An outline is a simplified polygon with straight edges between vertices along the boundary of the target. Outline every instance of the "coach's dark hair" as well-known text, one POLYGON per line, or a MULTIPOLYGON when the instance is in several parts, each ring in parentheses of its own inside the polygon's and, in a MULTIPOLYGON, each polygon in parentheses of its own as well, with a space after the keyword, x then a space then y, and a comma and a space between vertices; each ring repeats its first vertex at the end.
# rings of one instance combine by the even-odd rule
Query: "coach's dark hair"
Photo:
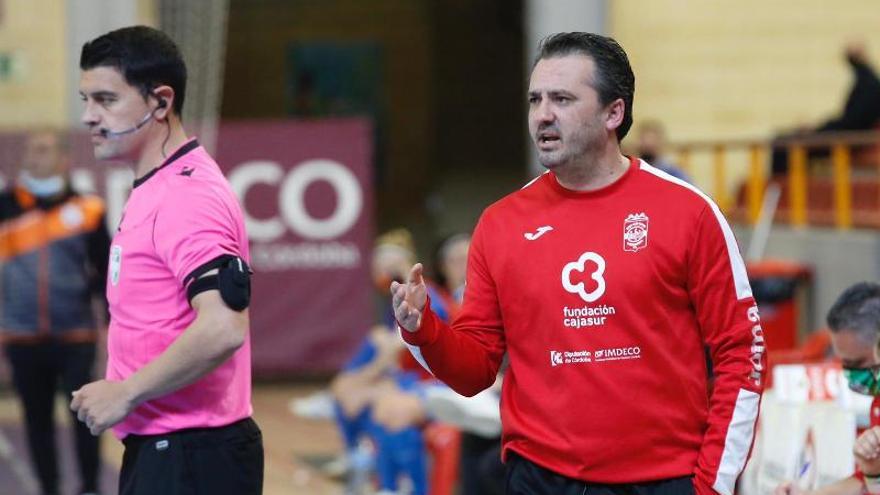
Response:
POLYGON ((625 109, 622 124, 615 130, 619 141, 623 141, 633 123, 633 106, 635 78, 625 51, 614 39, 593 33, 577 32, 565 32, 551 35, 541 41, 538 54, 533 65, 533 69, 539 60, 576 54, 588 55, 595 63, 595 81, 593 81, 601 103, 607 105, 619 98, 624 101, 625 109))
POLYGON ((841 294, 829 311, 827 317, 827 323, 831 331, 836 333, 842 330, 846 330, 858 332, 867 341, 873 342, 880 334, 880 285, 869 282, 861 282, 850 287, 841 294))
POLYGON ((174 89, 174 111, 181 116, 185 95, 187 72, 180 50, 170 37, 161 31, 145 26, 133 26, 112 31, 84 44, 81 52, 80 65, 81 70, 89 70, 98 67, 112 67, 118 70, 129 84, 139 89, 145 99, 160 85, 166 85, 174 89))

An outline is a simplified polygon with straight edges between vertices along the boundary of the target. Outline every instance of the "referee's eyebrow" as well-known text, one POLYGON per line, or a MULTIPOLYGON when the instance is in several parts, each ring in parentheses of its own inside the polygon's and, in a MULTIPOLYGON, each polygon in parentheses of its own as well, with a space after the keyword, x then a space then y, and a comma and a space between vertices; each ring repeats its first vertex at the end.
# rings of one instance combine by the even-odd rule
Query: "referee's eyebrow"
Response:
MULTIPOLYGON (((107 90, 99 90, 90 93, 87 95, 94 99, 113 98, 119 96, 115 92, 107 90)), ((82 98, 86 98, 87 94, 81 91, 79 93, 82 98)))

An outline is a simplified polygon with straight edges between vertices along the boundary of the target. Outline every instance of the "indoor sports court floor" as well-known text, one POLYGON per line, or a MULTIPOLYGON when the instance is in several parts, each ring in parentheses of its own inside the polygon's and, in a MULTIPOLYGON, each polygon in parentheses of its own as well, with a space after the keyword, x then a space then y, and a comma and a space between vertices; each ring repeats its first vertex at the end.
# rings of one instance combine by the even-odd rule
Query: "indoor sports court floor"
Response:
MULTIPOLYGON (((336 495, 342 493, 341 485, 323 477, 314 467, 323 461, 331 459, 339 450, 340 444, 332 422, 305 420, 290 414, 288 403, 293 397, 303 397, 319 389, 319 385, 255 385, 253 400, 256 420, 262 429, 266 458, 264 495, 336 495)), ((30 495, 36 493, 36 487, 25 448, 23 425, 20 420, 18 404, 10 391, 0 392, 0 495, 30 495)), ((103 495, 116 494, 116 478, 122 455, 121 444, 109 434, 104 434, 102 444, 102 458, 104 462, 102 481, 103 495)), ((72 440, 66 428, 59 428, 58 432, 62 462, 63 495, 73 495, 75 488, 75 467, 70 446, 72 440)), ((62 409, 66 406, 59 396, 56 414, 63 424, 69 424, 69 415, 62 409)))

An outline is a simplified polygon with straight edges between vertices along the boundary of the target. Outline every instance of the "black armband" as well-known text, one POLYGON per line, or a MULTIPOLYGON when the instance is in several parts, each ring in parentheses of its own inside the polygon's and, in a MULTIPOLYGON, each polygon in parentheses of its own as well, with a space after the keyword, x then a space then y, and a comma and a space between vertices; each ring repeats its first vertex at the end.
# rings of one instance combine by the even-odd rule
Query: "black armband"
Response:
POLYGON ((193 278, 187 289, 187 296, 189 303, 199 293, 211 290, 218 290, 224 303, 230 308, 236 311, 242 311, 249 306, 251 290, 250 283, 250 276, 252 272, 246 262, 238 256, 223 255, 200 267, 187 277, 187 279, 193 278), (217 274, 203 276, 203 274, 217 268, 217 274))

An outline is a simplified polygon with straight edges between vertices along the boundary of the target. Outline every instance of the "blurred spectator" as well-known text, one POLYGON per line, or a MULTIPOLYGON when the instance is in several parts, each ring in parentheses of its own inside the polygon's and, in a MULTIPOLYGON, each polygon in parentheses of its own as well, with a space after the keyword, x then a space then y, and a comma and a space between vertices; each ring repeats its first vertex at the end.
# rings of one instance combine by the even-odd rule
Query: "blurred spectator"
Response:
POLYGON ((654 167, 675 177, 690 183, 689 177, 675 164, 666 157, 666 133, 663 124, 655 120, 647 120, 640 123, 637 129, 637 153, 639 157, 654 167))
POLYGON ((449 236, 440 243, 435 252, 434 262, 435 272, 435 282, 460 305, 463 299, 465 284, 468 250, 470 243, 470 235, 466 233, 458 233, 449 236))
MULTIPOLYGON (((27 137, 20 175, 11 188, 0 196, 0 249, 2 253, 2 326, 6 355, 11 365, 15 389, 22 404, 31 458, 44 495, 57 495, 60 491, 54 423, 54 404, 59 385, 67 396, 92 380, 99 320, 93 311, 92 296, 103 299, 110 242, 104 219, 104 204, 100 198, 76 194, 69 184, 66 140, 56 132, 41 129, 27 137)), ((84 423, 77 421, 74 412, 73 421, 82 493, 96 493, 99 465, 98 440, 84 423)))
POLYGON ((504 466, 501 460, 501 435, 500 403, 501 387, 503 377, 501 372, 496 382, 490 389, 483 391, 472 397, 464 397, 447 388, 437 388, 429 390, 426 408, 430 415, 438 420, 458 427, 462 432, 460 470, 460 486, 459 495, 479 495, 496 494, 500 495, 504 493, 504 466))
MULTIPOLYGON (((871 407, 870 420, 872 429, 880 426, 880 382, 877 377, 880 372, 880 362, 875 354, 875 349, 880 341, 880 284, 864 282, 853 285, 841 294, 827 315, 827 322, 831 332, 831 339, 836 355, 840 359, 850 388, 855 392, 875 397, 871 407)), ((863 473, 859 471, 852 476, 811 492, 802 491, 794 481, 783 483, 774 491, 774 495, 860 495, 864 493, 877 493, 873 491, 864 491, 864 474, 880 475, 879 469, 877 472, 863 473)))
MULTIPOLYGON (((427 419, 423 404, 426 390, 441 385, 412 358, 397 335, 395 322, 387 301, 383 310, 382 323, 374 325, 356 354, 333 380, 331 388, 335 402, 335 417, 345 445, 346 453, 328 467, 332 474, 349 474, 349 492, 359 492, 366 468, 375 467, 381 490, 396 492, 398 476, 403 474, 411 481, 414 495, 424 495, 427 490, 427 465, 421 427, 427 419), (368 437, 375 447, 375 458, 365 459, 371 454, 360 443, 368 437)), ((376 242, 372 264, 372 273, 375 286, 382 291, 387 291, 392 281, 402 281, 414 260, 414 246, 411 235, 405 229, 395 229, 379 237, 376 242)), ((447 321, 455 309, 451 298, 438 286, 431 284, 430 295, 440 309, 439 316, 447 321)))
MULTIPOLYGON (((459 495, 483 495, 503 493, 504 468, 500 453, 500 434, 501 428, 499 408, 501 377, 491 389, 470 398, 461 396, 447 387, 432 388, 427 395, 426 407, 429 415, 441 421, 458 427, 462 432, 459 477, 459 495)), ((449 236, 440 244, 435 252, 434 263, 436 270, 435 279, 455 300, 458 305, 463 301, 468 249, 470 245, 470 234, 460 233, 449 236)))
MULTIPOLYGON (((772 171, 774 175, 786 174, 788 166, 788 149, 780 146, 780 140, 802 137, 806 138, 828 132, 843 131, 861 131, 875 129, 880 125, 880 81, 868 58, 865 46, 862 42, 855 42, 848 45, 845 50, 845 56, 853 72, 854 81, 841 114, 814 128, 805 127, 777 137, 772 156, 772 171)), ((828 148, 824 149, 811 149, 808 155, 812 158, 828 156, 828 148)))

